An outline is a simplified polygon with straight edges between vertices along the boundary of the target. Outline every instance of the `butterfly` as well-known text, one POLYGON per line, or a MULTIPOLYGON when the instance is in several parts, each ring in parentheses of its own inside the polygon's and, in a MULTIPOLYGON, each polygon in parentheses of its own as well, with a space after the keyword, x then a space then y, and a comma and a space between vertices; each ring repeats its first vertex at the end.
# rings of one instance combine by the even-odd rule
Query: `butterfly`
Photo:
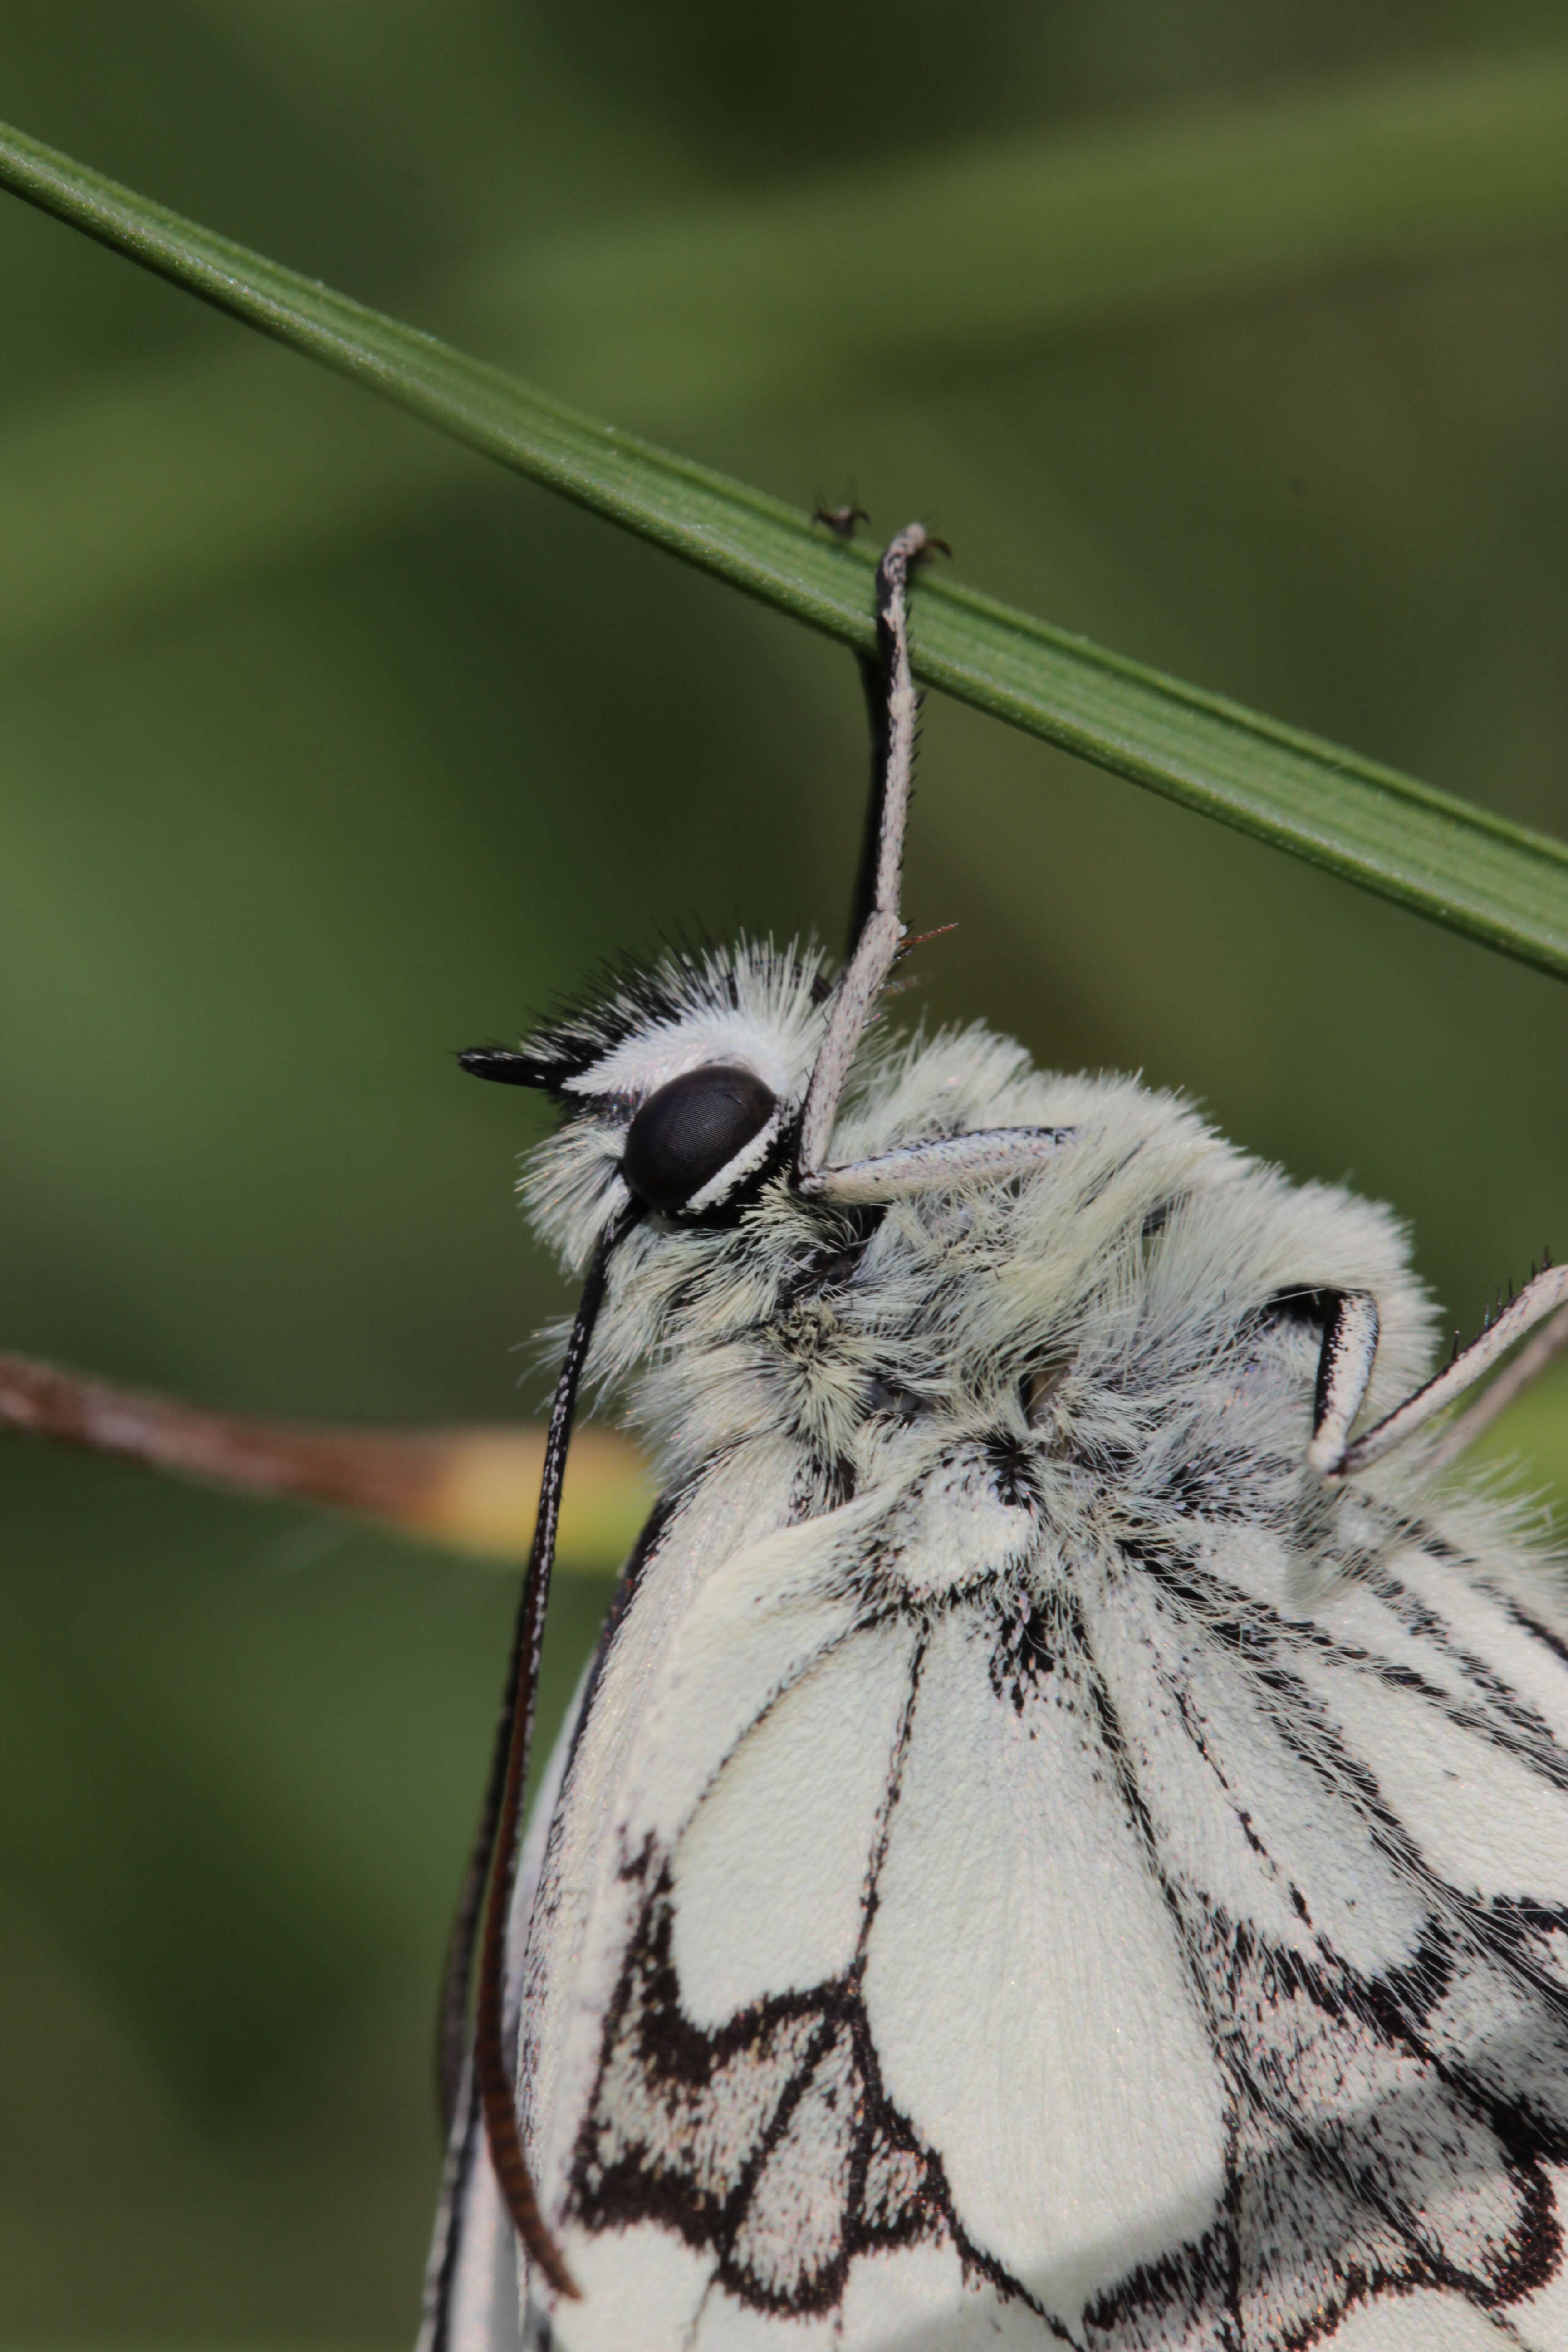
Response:
POLYGON ((983 1027, 899 1038, 878 1017, 906 940, 898 899, 917 716, 907 641, 910 576, 931 542, 917 524, 889 543, 877 574, 873 794, 852 951, 836 976, 817 949, 746 942, 630 969, 518 1049, 464 1055, 477 1076, 545 1090, 563 1116, 522 1178, 535 1229, 584 1280, 552 1418, 541 1511, 481 1832, 463 1897, 444 2015, 451 2137, 426 2296, 426 2352, 992 2352, 1568 2345, 1568 1595, 1516 1513, 1444 1477, 1467 1430, 1443 1412, 1568 1297, 1568 1271, 1549 1267, 1435 1377, 1432 1314, 1392 1213, 1329 1184, 1297 1184, 1224 1141, 1184 1102, 1126 1078, 1046 1074, 983 1027), (520 1812, 561 1474, 584 1377, 623 1392, 663 1481, 522 1840, 520 1812))

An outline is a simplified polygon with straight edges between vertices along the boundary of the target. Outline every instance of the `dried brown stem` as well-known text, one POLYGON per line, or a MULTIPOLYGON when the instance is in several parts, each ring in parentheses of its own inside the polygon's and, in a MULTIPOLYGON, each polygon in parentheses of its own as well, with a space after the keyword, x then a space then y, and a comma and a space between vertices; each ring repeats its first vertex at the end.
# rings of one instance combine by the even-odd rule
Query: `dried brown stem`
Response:
MULTIPOLYGON (((294 1423, 208 1412, 164 1395, 128 1389, 28 1357, 0 1354, 0 1426, 260 1497, 304 1502, 354 1514, 459 1549, 512 1558, 525 1555, 531 1538, 544 1452, 544 1431, 534 1426, 374 1429, 294 1423)), ((614 1433, 587 1429, 575 1443, 563 1527, 563 1555, 611 1559, 628 1543, 647 1507, 647 1483, 635 1451, 614 1433)))

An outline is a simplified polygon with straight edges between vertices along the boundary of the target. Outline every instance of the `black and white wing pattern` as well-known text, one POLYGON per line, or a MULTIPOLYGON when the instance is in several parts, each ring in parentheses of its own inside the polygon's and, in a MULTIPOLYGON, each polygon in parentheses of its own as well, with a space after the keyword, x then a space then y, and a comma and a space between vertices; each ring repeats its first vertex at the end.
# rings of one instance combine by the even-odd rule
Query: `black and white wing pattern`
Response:
POLYGON ((528 2301, 530 2352, 1013 2352, 1013 2347, 1568 2347, 1568 1651, 1553 1601, 1504 1554, 1467 1555, 1461 1509, 1441 1532, 1370 1497, 1344 1508, 1349 1551, 1303 1559, 1265 1526, 1192 1517, 1134 1530, 1091 1508, 1064 1535, 985 1456, 951 1454, 879 1525, 874 1499, 801 1515, 797 1454, 742 1447, 666 1526, 615 1626, 574 1744, 533 1914, 521 2021, 520 2091, 533 2174, 584 2299, 528 2301))

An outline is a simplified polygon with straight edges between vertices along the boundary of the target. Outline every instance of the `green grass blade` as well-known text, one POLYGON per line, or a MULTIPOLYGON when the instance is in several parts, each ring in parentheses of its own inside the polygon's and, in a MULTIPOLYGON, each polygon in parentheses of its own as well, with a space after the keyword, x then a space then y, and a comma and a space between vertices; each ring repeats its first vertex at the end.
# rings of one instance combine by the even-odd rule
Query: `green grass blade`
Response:
MULTIPOLYGON (((443 293, 443 318, 457 338, 590 405, 634 415, 646 429, 680 436, 698 421, 873 392, 882 382, 976 370, 1051 336, 1376 261, 1417 264, 1568 227, 1568 51, 1547 51, 1161 113, 822 178, 764 197, 690 204, 636 226, 530 238, 476 257, 443 293)), ((6 425, 0 450, 0 653, 300 547, 314 548, 442 492, 464 462, 444 443, 373 428, 320 401, 280 399, 272 355, 247 343, 220 362, 180 360, 112 377, 6 425)))
MULTIPOLYGON (((1383 768, 1105 652, 929 574, 918 597, 914 664, 921 677, 1008 721, 1543 969, 1568 975, 1568 849, 1383 768)), ((868 551, 837 546, 786 505, 571 410, 508 375, 190 223, 13 131, 0 131, 0 184, 218 307, 370 388, 456 438, 849 645, 870 644, 868 551)))

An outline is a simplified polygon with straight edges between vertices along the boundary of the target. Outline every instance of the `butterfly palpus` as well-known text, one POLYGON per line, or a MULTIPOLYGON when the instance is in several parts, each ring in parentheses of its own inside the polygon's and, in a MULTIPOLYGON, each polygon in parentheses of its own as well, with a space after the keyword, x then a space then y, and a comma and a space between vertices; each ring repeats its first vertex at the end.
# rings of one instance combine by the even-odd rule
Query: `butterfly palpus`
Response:
POLYGON ((897 1038, 877 1019, 905 938, 899 889, 918 712, 908 645, 909 581, 931 541, 911 525, 878 568, 872 809, 849 958, 836 978, 813 946, 668 953, 510 1050, 464 1055, 476 1076, 545 1090, 563 1116, 521 1180, 535 1228, 584 1282, 552 1413, 542 1502, 480 1833, 461 1903, 442 2023, 449 2157, 426 2296, 426 2352, 1022 2352, 1022 2347, 1568 2347, 1568 1608, 1559 1574, 1498 1497, 1443 1480, 1468 1425, 1436 1417, 1568 1297, 1568 1270, 1547 1268, 1445 1370, 1429 1377, 1433 1318, 1393 1215, 1331 1185, 1294 1183, 1218 1139, 1185 1103, 1122 1077, 1047 1075, 984 1028, 897 1038), (579 1382, 614 1385, 659 1465, 660 1495, 521 1840, 521 1810, 561 1481, 579 1382))

